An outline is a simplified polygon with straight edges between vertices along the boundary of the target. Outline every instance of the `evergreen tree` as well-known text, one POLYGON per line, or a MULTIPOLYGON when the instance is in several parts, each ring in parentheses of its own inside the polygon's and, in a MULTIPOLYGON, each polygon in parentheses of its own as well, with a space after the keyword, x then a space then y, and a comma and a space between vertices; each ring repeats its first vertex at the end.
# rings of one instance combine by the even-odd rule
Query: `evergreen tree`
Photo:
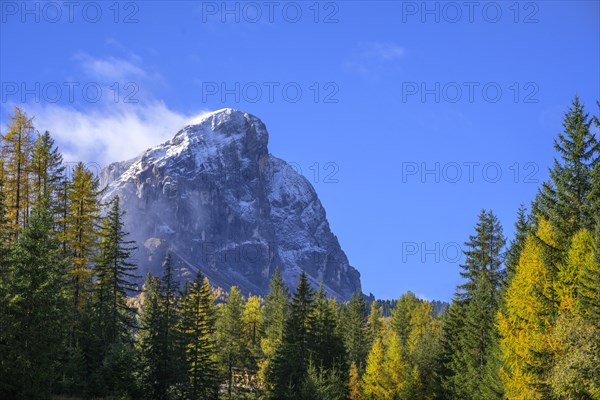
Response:
POLYGON ((277 350, 269 374, 269 382, 271 383, 273 392, 271 397, 275 399, 297 398, 301 393, 301 385, 305 380, 309 364, 311 343, 310 329, 312 321, 314 302, 314 292, 310 287, 304 271, 300 277, 296 290, 293 297, 288 316, 285 322, 283 338, 281 345, 277 350))
POLYGON ((367 324, 369 332, 369 343, 373 343, 376 338, 381 335, 383 328, 383 320, 382 315, 381 308, 377 302, 373 301, 370 306, 370 310, 367 324))
POLYGON ((393 329, 398 336, 399 340, 404 352, 404 356, 408 357, 408 342, 410 333, 412 328, 411 326, 411 322, 413 318, 413 314, 419 303, 418 299, 410 290, 409 292, 402 294, 392 311, 392 319, 391 324, 393 329))
POLYGON ((39 134, 33 146, 31 165, 33 183, 32 184, 33 193, 35 199, 41 199, 46 198, 50 199, 53 206, 53 212, 57 213, 57 208, 55 205, 60 194, 61 183, 64 179, 64 172, 63 159, 49 132, 45 130, 44 134, 39 134))
POLYGON ((341 337, 338 334, 338 324, 337 303, 333 304, 327 300, 325 292, 321 286, 315 297, 313 312, 310 321, 310 342, 311 360, 313 365, 321 369, 328 370, 335 367, 340 370, 345 360, 345 351, 341 337))
POLYGON ((188 374, 188 368, 186 352, 187 350, 189 334, 185 332, 190 323, 186 315, 186 309, 188 309, 188 303, 191 285, 189 281, 185 280, 181 288, 178 292, 176 307, 177 320, 173 330, 174 336, 174 376, 178 389, 175 398, 184 398, 187 390, 188 374))
POLYGON ((550 180, 543 185, 534 203, 534 212, 550 220, 556 228, 560 249, 567 249, 570 238, 582 228, 592 231, 594 222, 592 204, 592 178, 593 172, 597 167, 600 156, 600 145, 590 128, 592 121, 577 96, 563 118, 563 130, 554 141, 554 148, 558 153, 559 159, 555 158, 553 166, 550 170, 550 180))
POLYGON ((502 284, 505 277, 505 272, 502 267, 504 260, 502 251, 506 242, 502 232, 502 227, 497 218, 491 211, 487 212, 483 209, 479 216, 479 220, 475 228, 476 234, 470 236, 469 241, 465 243, 467 250, 464 252, 466 257, 465 264, 461 266, 461 276, 466 282, 458 287, 459 296, 463 299, 468 301, 475 292, 480 274, 490 283, 489 287, 491 300, 495 307, 498 303, 499 294, 497 290, 502 284))
POLYGON ((457 372, 458 368, 453 365, 462 348, 461 345, 462 330, 464 325, 466 308, 459 297, 458 293, 455 293, 452 302, 443 315, 441 325, 441 347, 438 360, 437 368, 437 374, 439 375, 443 389, 443 394, 442 398, 446 399, 461 398, 466 398, 465 389, 460 382, 461 376, 457 376, 457 372))
POLYGON ((303 383, 301 392, 297 399, 306 400, 346 400, 346 388, 344 384, 344 379, 341 372, 336 369, 327 369, 317 366, 311 362, 309 365, 305 379, 303 383))
POLYGON ((347 359, 349 363, 355 363, 359 371, 364 371, 367 356, 369 352, 369 336, 367 312, 364 298, 361 293, 356 293, 352 295, 350 302, 344 305, 341 315, 342 335, 347 354, 347 359))
POLYGON ((461 275, 467 281, 458 287, 455 299, 457 303, 452 306, 463 310, 453 310, 449 317, 458 317, 460 320, 446 321, 444 333, 452 335, 452 343, 448 346, 449 340, 445 340, 445 352, 447 376, 443 378, 445 387, 451 398, 460 399, 485 399, 502 398, 499 377, 494 375, 494 368, 498 363, 495 358, 498 354, 495 345, 497 341, 496 317, 500 304, 500 292, 504 284, 503 256, 502 251, 505 244, 501 225, 492 212, 481 211, 475 235, 471 235, 465 253, 466 258, 461 275))
POLYGON ((142 311, 139 317, 139 331, 137 335, 137 341, 141 359, 142 380, 143 388, 150 398, 159 399, 168 399, 177 381, 177 340, 176 328, 178 324, 177 307, 173 277, 172 256, 169 250, 163 263, 163 277, 159 279, 148 274, 144 286, 142 306, 142 311))
POLYGON ((215 341, 215 317, 216 311, 210 285, 207 278, 202 278, 201 274, 198 274, 186 295, 182 318, 183 337, 185 356, 185 363, 187 380, 186 387, 186 398, 193 400, 214 400, 218 398, 219 376, 219 370, 217 362, 217 353, 215 341))
POLYGON ((97 394, 109 398, 129 399, 134 398, 141 398, 141 393, 139 392, 137 379, 138 373, 137 367, 139 366, 138 355, 134 348, 130 343, 126 343, 122 341, 118 341, 109 344, 105 352, 102 364, 97 372, 97 376, 100 377, 100 381, 95 383, 100 383, 99 387, 93 388, 97 394))
POLYGON ((166 371, 163 368, 163 352, 164 315, 161 306, 162 300, 160 282, 158 278, 148 274, 143 287, 143 300, 141 304, 141 312, 139 318, 139 330, 137 336, 138 350, 140 355, 142 388, 148 398, 159 399, 166 399, 167 387, 165 380, 166 371))
MULTIPOLYGON (((600 155, 593 164, 591 168, 591 188, 588 196, 590 200, 592 224, 596 226, 600 224, 600 155)), ((593 117, 593 121, 596 128, 596 137, 600 131, 600 114, 593 117)), ((600 101, 597 101, 597 105, 600 112, 600 101)))
POLYGON ((60 374, 59 363, 66 339, 65 320, 66 303, 61 289, 64 282, 64 269, 58 256, 58 243, 52 234, 53 221, 46 201, 41 201, 34 210, 11 253, 7 280, 3 281, 2 302, 6 306, 2 329, 2 344, 6 345, 0 361, 0 398, 23 399, 48 398, 60 374))
POLYGON ((177 351, 176 347, 177 335, 176 328, 179 318, 177 310, 177 303, 176 292, 178 285, 175 281, 172 254, 171 250, 168 250, 162 265, 163 271, 163 275, 161 279, 160 294, 161 292, 161 308, 164 320, 162 333, 163 339, 161 344, 162 350, 162 367, 165 372, 163 376, 164 387, 169 388, 176 382, 177 359, 177 351))
POLYGON ((273 362, 277 350, 280 346, 282 342, 286 315, 288 307, 289 294, 281 276, 279 269, 276 269, 270 285, 270 291, 265 300, 260 324, 262 333, 261 337, 260 346, 265 358, 260 362, 259 369, 259 377, 263 383, 267 381, 267 374, 273 362))
POLYGON ((494 291, 489 287, 490 283, 484 276, 480 276, 473 297, 466 307, 462 335, 458 340, 463 343, 453 365, 457 374, 462 374, 459 383, 463 383, 463 389, 469 394, 467 398, 480 400, 503 399, 503 394, 497 370, 499 364, 497 360, 498 354, 496 345, 498 340, 496 325, 496 318, 497 308, 491 295, 494 291))
POLYGON ((97 295, 96 311, 97 315, 98 331, 102 340, 106 344, 129 341, 135 310, 127 303, 127 292, 136 290, 134 279, 138 277, 133 273, 137 267, 130 262, 131 255, 135 249, 133 242, 125 240, 128 233, 124 232, 123 213, 120 208, 118 195, 111 201, 109 212, 103 220, 99 234, 100 238, 99 255, 95 270, 97 279, 95 284, 97 295))
POLYGON ((515 226, 515 235, 514 240, 512 240, 506 252, 506 257, 505 262, 507 277, 506 281, 508 284, 514 275, 514 274, 519 261, 520 254, 523 249, 525 240, 529 230, 529 225, 526 212, 526 208, 523 204, 518 208, 517 219, 515 226))
POLYGON ((243 317, 244 307, 244 301, 240 291, 236 286, 232 286, 230 290, 228 301, 220 307, 217 320, 217 343, 219 351, 220 364, 224 370, 224 374, 227 378, 227 388, 228 398, 232 398, 233 373, 235 368, 243 367, 246 359, 248 358, 248 349, 243 341, 244 333, 243 317))

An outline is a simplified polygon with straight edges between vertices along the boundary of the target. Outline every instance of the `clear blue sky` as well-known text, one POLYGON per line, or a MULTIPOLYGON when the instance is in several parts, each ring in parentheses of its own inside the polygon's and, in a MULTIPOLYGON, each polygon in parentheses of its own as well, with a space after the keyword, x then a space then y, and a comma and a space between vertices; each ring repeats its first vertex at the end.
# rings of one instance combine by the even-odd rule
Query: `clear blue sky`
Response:
POLYGON ((552 140, 560 130, 562 114, 577 93, 591 112, 598 113, 594 102, 600 98, 600 14, 599 1, 479 2, 472 7, 458 2, 406 2, 230 2, 224 7, 222 2, 82 2, 72 8, 62 2, 32 3, 1 1, 0 22, 1 129, 13 105, 22 103, 36 118, 39 129, 50 129, 70 161, 80 159, 99 164, 130 157, 149 146, 169 138, 183 122, 202 112, 232 106, 263 118, 270 132, 270 152, 298 166, 313 183, 325 207, 332 228, 353 265, 361 271, 364 291, 382 298, 395 298, 409 289, 425 298, 449 300, 459 279, 456 250, 471 234, 480 209, 492 209, 504 224, 506 236, 511 237, 517 206, 532 201, 539 183, 545 179, 553 157, 552 140))

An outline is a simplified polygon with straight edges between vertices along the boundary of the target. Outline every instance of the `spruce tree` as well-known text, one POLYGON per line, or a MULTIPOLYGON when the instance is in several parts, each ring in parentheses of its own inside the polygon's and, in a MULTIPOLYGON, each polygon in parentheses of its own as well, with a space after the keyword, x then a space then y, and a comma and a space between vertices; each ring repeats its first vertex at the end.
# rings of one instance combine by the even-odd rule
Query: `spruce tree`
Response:
POLYGON ((280 399, 295 398, 300 396, 302 384, 305 380, 309 364, 311 343, 310 329, 314 305, 314 291, 310 288, 306 274, 302 272, 290 306, 289 314, 285 322, 282 342, 277 351, 269 372, 269 382, 272 387, 272 399, 280 399))
POLYGON ((170 387, 176 383, 177 376, 176 372, 177 368, 177 343, 176 345, 177 337, 176 327, 178 323, 177 300, 176 293, 178 288, 178 284, 175 280, 172 252, 169 250, 162 265, 163 273, 161 280, 161 303, 164 316, 164 323, 162 347, 163 359, 162 358, 163 368, 165 372, 164 379, 166 387, 170 387))
MULTIPOLYGON (((596 227, 600 222, 600 157, 599 155, 595 162, 591 168, 591 188, 588 196, 589 198, 591 209, 591 216, 592 220, 591 223, 596 227)), ((596 129, 596 132, 600 132, 600 114, 593 117, 594 125, 596 129)), ((600 112, 600 101, 596 103, 600 112)))
POLYGON ((35 199, 39 199, 46 198, 50 199, 53 206, 53 211, 55 214, 58 210, 57 205, 61 184, 64 179, 64 170, 63 159, 49 132, 45 131, 43 134, 39 134, 33 146, 31 165, 33 194, 35 199))
POLYGON ((456 376, 459 369, 454 364, 457 358, 456 355, 460 353, 462 348, 461 338, 465 319, 466 308, 456 292, 451 303, 442 316, 441 325, 441 329, 440 352, 438 356, 437 370, 437 374, 440 378, 443 391, 443 398, 448 399, 452 399, 458 397, 466 397, 464 386, 460 386, 460 376, 456 376))
POLYGON ((198 274, 187 292, 183 305, 182 325, 182 336, 184 347, 186 378, 185 392, 186 398, 193 400, 216 400, 218 396, 218 389, 220 381, 215 338, 215 323, 216 313, 213 297, 208 279, 198 274))
POLYGON ((326 370, 337 368, 340 372, 345 372, 342 367, 345 361, 345 351, 341 337, 339 335, 338 324, 337 303, 332 305, 326 298, 326 294, 321 284, 320 290, 316 293, 313 312, 311 317, 310 330, 310 342, 311 362, 317 367, 326 370))
POLYGON ((62 289, 64 282, 64 268, 60 261, 58 249, 58 243, 52 233, 53 220, 46 200, 37 205, 11 253, 8 274, 2 293, 2 303, 6 303, 5 316, 2 327, 2 344, 6 346, 2 351, 2 358, 0 362, 0 398, 29 399, 49 397, 60 374, 59 364, 66 340, 66 304, 62 289))
POLYGON ((305 379, 302 385, 301 393, 294 399, 303 400, 347 400, 347 395, 343 374, 337 369, 327 369, 316 366, 312 361, 309 365, 305 379))
POLYGON ((270 291, 266 298, 262 313, 261 322, 261 337, 260 346, 265 358, 260 362, 259 369, 259 377, 264 383, 267 379, 267 375, 276 356, 276 351, 280 346, 282 342, 286 315, 288 307, 289 295, 288 291, 281 277, 278 267, 274 273, 270 286, 270 291))
POLYGON ((143 300, 141 304, 141 312, 139 316, 139 330, 137 336, 137 345, 140 356, 141 367, 140 365, 142 389, 148 398, 159 399, 166 399, 168 387, 165 377, 167 371, 164 370, 164 349, 163 344, 165 340, 164 335, 165 324, 164 311, 161 306, 162 298, 160 280, 149 273, 143 286, 143 300))
POLYGON ((129 342, 135 309, 127 303, 127 293, 136 290, 135 278, 139 278, 134 274, 136 267, 130 260, 132 254, 135 249, 133 241, 126 240, 128 233, 124 231, 123 217, 124 213, 120 208, 118 195, 111 201, 109 211, 102 223, 99 233, 100 239, 98 259, 95 268, 96 277, 95 290, 97 294, 96 307, 98 330, 105 344, 120 342, 129 342))
POLYGON ((411 322, 413 318, 414 311, 417 307, 419 303, 418 298, 410 291, 402 295, 396 304, 396 305, 392 311, 392 318, 391 325, 393 329, 398 336, 405 356, 408 356, 408 342, 411 329, 411 322))
POLYGON ((559 247, 564 250, 568 247, 570 238, 582 228, 592 231, 594 223, 592 200, 592 176, 598 164, 600 157, 600 145, 590 128, 593 121, 585 111, 584 107, 576 95, 563 120, 563 130, 554 141, 554 147, 560 158, 555 158, 553 166, 550 170, 550 180, 544 183, 534 203, 534 213, 549 219, 556 228, 558 239, 559 247))
POLYGON ((514 274, 519 261, 520 254, 524 246, 525 239, 529 231, 529 225, 526 213, 527 209, 522 203, 518 210, 517 216, 517 220, 515 224, 515 235, 506 252, 505 266, 506 268, 506 281, 508 285, 514 274))
POLYGON ((383 328, 383 320, 381 308, 377 302, 373 301, 370 306, 370 310, 367 324, 369 332, 369 343, 373 343, 376 338, 381 335, 383 328))
POLYGON ((505 244, 501 225, 492 212, 481 211, 475 235, 471 235, 465 253, 466 258, 461 275, 466 282, 458 286, 453 306, 444 325, 444 334, 452 336, 442 341, 447 375, 443 379, 445 388, 453 399, 501 399, 500 378, 494 374, 494 368, 498 363, 495 357, 499 356, 495 345, 497 341, 496 317, 500 304, 500 292, 504 285, 503 255, 502 251, 505 244))
POLYGON ((490 283, 484 276, 479 276, 476 289, 471 300, 466 307, 463 327, 459 341, 462 342, 454 364, 457 374, 462 375, 458 384, 462 384, 468 394, 467 398, 480 400, 503 399, 503 394, 497 370, 499 365, 497 348, 498 336, 496 325, 496 314, 498 309, 492 294, 494 290, 489 287, 490 283))
POLYGON ((148 393, 150 398, 163 399, 169 399, 178 378, 178 368, 177 329, 178 323, 177 300, 175 295, 176 285, 174 281, 171 251, 168 251, 163 264, 163 275, 160 279, 149 274, 146 279, 144 286, 142 310, 139 316, 139 331, 137 335, 137 342, 140 353, 142 366, 142 380, 144 391, 148 393))
POLYGON ((502 232, 502 227, 496 216, 490 211, 482 210, 479 216, 479 220, 475 228, 476 234, 470 236, 469 241, 465 243, 467 250, 464 251, 466 257, 465 264, 461 266, 461 277, 465 280, 465 284, 459 285, 458 290, 459 296, 464 300, 469 300, 475 292, 479 276, 483 274, 484 278, 489 282, 490 298, 494 306, 498 306, 498 288, 501 287, 505 277, 505 272, 503 268, 504 256, 503 251, 506 241, 502 232))
POLYGON ((261 325, 265 338, 274 342, 274 348, 280 343, 283 337, 284 324, 289 297, 289 293, 281 276, 279 268, 277 268, 274 273, 270 286, 270 291, 266 298, 262 316, 262 321, 261 325))
POLYGON ((355 363, 358 369, 361 373, 365 370, 366 360, 370 348, 368 322, 366 304, 362 293, 356 293, 352 295, 350 302, 346 303, 342 309, 341 318, 342 335, 344 344, 347 352, 347 358, 349 363, 355 363))
POLYGON ((227 303, 223 304, 219 307, 217 322, 217 345, 219 352, 219 363, 224 370, 224 377, 226 375, 228 399, 232 396, 234 368, 239 368, 244 366, 244 362, 248 357, 248 349, 243 341, 244 333, 243 315, 244 309, 244 300, 240 291, 236 286, 232 286, 229 295, 227 303))

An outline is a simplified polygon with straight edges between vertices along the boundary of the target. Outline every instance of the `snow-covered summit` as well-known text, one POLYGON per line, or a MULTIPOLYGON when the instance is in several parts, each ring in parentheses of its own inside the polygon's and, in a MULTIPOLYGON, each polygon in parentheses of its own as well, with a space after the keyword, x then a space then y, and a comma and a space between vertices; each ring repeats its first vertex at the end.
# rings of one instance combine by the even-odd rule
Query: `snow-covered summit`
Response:
POLYGON ((217 285, 226 288, 235 284, 247 292, 265 293, 275 268, 279 266, 289 286, 294 286, 301 271, 305 271, 314 283, 323 280, 325 288, 333 295, 346 300, 361 287, 359 274, 349 263, 335 236, 331 233, 324 210, 312 185, 284 161, 268 154, 268 132, 261 119, 241 111, 227 108, 201 116, 176 133, 171 140, 149 149, 133 160, 112 164, 103 170, 101 184, 107 186, 106 199, 119 194, 126 212, 126 226, 140 246, 139 268, 157 272, 166 248, 171 247, 184 277, 191 276, 200 271, 217 285))

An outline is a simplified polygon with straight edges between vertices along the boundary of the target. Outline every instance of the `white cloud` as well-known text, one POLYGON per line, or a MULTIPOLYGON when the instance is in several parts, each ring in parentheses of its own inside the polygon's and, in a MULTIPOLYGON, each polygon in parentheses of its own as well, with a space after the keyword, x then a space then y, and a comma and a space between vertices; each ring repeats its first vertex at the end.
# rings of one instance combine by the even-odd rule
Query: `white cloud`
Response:
POLYGON ((405 50, 401 47, 396 44, 387 42, 386 43, 378 42, 371 42, 367 43, 359 43, 359 49, 360 49, 358 54, 360 58, 368 59, 391 60, 399 59, 405 54, 405 50))
POLYGON ((162 80, 160 74, 155 73, 151 74, 131 62, 121 58, 116 58, 111 56, 106 58, 95 58, 83 53, 79 53, 75 57, 84 74, 88 77, 104 81, 114 82, 118 82, 146 80, 162 80))
MULTIPOLYGON (((154 96, 153 89, 164 82, 160 73, 141 68, 142 60, 135 57, 125 59, 112 57, 96 58, 84 53, 77 53, 75 58, 82 76, 81 82, 97 81, 102 89, 102 96, 98 102, 92 103, 80 97, 71 103, 64 104, 58 103, 27 104, 21 105, 29 115, 35 117, 34 124, 39 131, 47 130, 51 133, 66 161, 71 162, 83 161, 104 166, 111 162, 127 160, 138 155, 146 149, 170 139, 179 129, 202 116, 206 111, 189 114, 170 109, 165 103, 154 96), (131 94, 123 84, 132 81, 137 84, 136 91, 132 97, 136 102, 132 103, 125 102, 127 94, 131 94), (118 101, 114 100, 114 91, 110 88, 112 82, 119 82, 121 86, 118 101)), ((109 40, 110 45, 118 45, 118 42, 109 40)), ((7 111, 12 113, 12 106, 7 111)))
POLYGON ((137 54, 132 51, 127 47, 115 38, 110 37, 105 40, 105 44, 115 50, 125 55, 129 58, 137 62, 141 62, 141 57, 137 54))
POLYGON ((83 161, 97 163, 104 166, 111 162, 125 160, 135 157, 146 149, 168 140, 181 128, 198 116, 186 115, 170 109, 161 101, 155 101, 144 105, 114 104, 84 111, 71 107, 55 105, 49 105, 27 108, 28 113, 35 116, 35 124, 38 130, 50 130, 67 162, 83 161))
MULTIPOLYGON (((112 162, 130 159, 140 154, 145 150, 169 139, 180 129, 186 125, 198 120, 205 114, 205 110, 195 113, 183 113, 169 108, 163 101, 156 99, 153 92, 158 82, 159 86, 163 81, 159 73, 147 71, 139 66, 141 59, 131 58, 131 61, 114 57, 96 58, 79 52, 74 58, 79 64, 79 72, 83 77, 80 82, 98 82, 102 90, 102 95, 98 102, 92 103, 80 97, 71 103, 37 103, 21 105, 28 114, 34 117, 34 126, 40 131, 49 130, 67 163, 82 161, 89 164, 93 163, 103 167, 112 162), (126 103, 126 95, 131 93, 123 84, 131 81, 144 83, 145 91, 138 85, 133 97, 135 103, 126 103), (114 93, 109 82, 118 82, 122 85, 117 102, 114 98, 114 93)), ((12 104, 0 105, 4 112, 12 113, 12 104)), ((6 129, 3 122, 0 132, 6 129)))
POLYGON ((353 53, 350 58, 345 64, 346 68, 364 77, 372 78, 376 78, 382 73, 384 69, 388 67, 398 60, 405 56, 405 49, 397 44, 390 42, 360 42, 353 53))

